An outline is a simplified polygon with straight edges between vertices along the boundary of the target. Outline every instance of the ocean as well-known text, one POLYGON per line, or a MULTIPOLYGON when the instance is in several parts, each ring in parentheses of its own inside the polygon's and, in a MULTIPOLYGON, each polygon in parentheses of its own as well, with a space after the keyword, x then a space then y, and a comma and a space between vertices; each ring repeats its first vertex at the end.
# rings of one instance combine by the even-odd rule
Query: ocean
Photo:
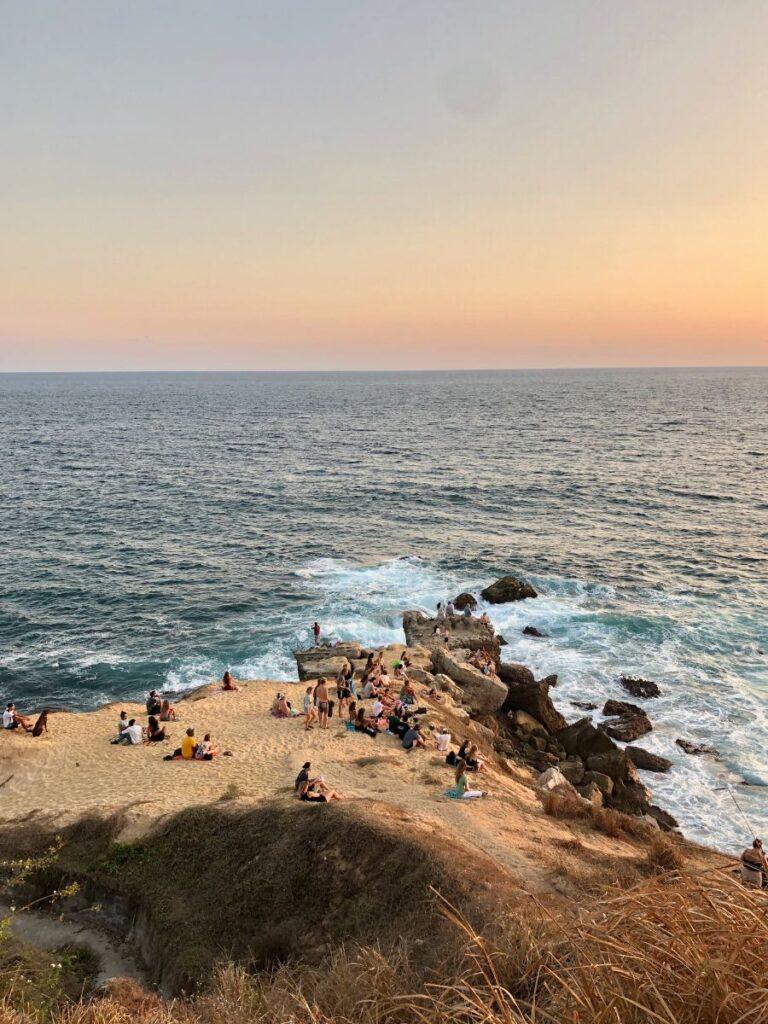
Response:
POLYGON ((310 641, 310 622, 319 619, 325 634, 375 644, 402 640, 401 610, 424 608, 511 571, 534 582, 539 599, 488 609, 508 645, 504 656, 561 679, 552 697, 570 720, 582 714, 568 701, 622 698, 621 673, 657 680, 663 696, 647 705, 655 729, 641 744, 676 761, 668 776, 646 776, 657 802, 677 815, 686 834, 711 845, 740 849, 749 837, 732 792, 755 829, 768 831, 768 368, 409 373, 201 373, 0 375, 0 699, 26 707, 92 708, 108 701, 140 698, 152 687, 177 692, 219 676, 227 666, 239 677, 291 678, 296 672, 291 650, 310 641), (689 757, 674 744, 677 737, 713 744, 723 759, 689 757), (544 641, 521 636, 528 623, 550 634, 544 641))

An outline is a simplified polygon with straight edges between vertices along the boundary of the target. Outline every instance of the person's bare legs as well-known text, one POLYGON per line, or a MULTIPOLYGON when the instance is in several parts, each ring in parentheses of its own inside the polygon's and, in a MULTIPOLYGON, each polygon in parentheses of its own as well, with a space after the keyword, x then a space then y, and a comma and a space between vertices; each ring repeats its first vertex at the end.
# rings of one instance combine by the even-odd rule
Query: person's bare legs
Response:
POLYGON ((321 729, 328 729, 328 714, 327 710, 321 710, 319 713, 319 725, 321 729))

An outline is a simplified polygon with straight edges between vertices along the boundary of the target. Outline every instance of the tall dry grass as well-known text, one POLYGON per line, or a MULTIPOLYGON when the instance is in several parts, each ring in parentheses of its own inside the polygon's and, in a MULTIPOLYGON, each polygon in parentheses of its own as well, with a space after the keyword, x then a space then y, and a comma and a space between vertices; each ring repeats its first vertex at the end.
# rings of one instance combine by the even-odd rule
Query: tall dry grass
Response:
MULTIPOLYGON (((480 935, 446 905, 445 912, 455 925, 456 948, 437 978, 415 986, 406 947, 387 956, 374 949, 336 950, 320 965, 284 966, 271 973, 250 976, 240 968, 226 967, 219 971, 212 991, 189 1001, 167 1002, 126 985, 109 996, 55 1010, 49 1024, 349 1024, 577 1024, 762 1024, 768 1020, 768 897, 721 873, 687 878, 674 869, 585 909, 577 923, 564 924, 532 901, 530 912, 506 919, 490 934, 480 935)), ((34 1019, 7 1001, 0 1008, 0 1024, 29 1024, 34 1019)))

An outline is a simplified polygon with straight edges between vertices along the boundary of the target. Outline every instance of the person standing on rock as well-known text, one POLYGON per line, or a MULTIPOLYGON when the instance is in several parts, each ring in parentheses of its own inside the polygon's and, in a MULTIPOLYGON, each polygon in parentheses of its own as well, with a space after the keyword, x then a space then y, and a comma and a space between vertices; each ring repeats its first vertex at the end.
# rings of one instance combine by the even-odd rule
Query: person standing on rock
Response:
POLYGON ((321 627, 317 621, 315 621, 312 628, 314 637, 314 643, 316 647, 320 646, 321 627))
POLYGON ((438 622, 444 621, 445 617, 445 610, 443 606, 442 602, 437 602, 436 617, 438 622))
POLYGON ((449 621, 453 624, 454 620, 456 616, 456 611, 453 602, 449 601, 446 607, 446 615, 449 621))

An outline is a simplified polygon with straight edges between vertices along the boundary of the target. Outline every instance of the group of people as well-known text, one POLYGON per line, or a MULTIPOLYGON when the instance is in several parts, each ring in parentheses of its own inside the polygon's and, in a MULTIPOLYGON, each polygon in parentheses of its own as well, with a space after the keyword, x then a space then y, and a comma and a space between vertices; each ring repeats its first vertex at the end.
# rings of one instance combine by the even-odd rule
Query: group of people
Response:
POLYGON ((477 650, 473 651, 467 659, 468 663, 479 670, 482 674, 487 676, 496 674, 496 668, 494 660, 485 649, 480 648, 477 650))
MULTIPOLYGON (((153 689, 149 693, 146 703, 147 725, 143 726, 135 717, 129 719, 127 711, 122 710, 119 715, 117 733, 111 741, 112 744, 137 745, 148 743, 162 742, 170 738, 166 731, 165 723, 178 721, 178 714, 171 702, 153 689)), ((186 731, 180 745, 172 754, 166 755, 165 760, 194 760, 211 761, 218 752, 212 741, 210 733, 206 733, 201 741, 196 738, 194 729, 190 727, 186 731)), ((237 689, 230 676, 228 686, 226 672, 222 684, 222 689, 237 689)))
POLYGON ((49 709, 44 709, 40 713, 34 723, 26 716, 18 712, 13 702, 9 702, 3 714, 3 729, 8 730, 19 729, 36 737, 48 732, 48 723, 49 709))

